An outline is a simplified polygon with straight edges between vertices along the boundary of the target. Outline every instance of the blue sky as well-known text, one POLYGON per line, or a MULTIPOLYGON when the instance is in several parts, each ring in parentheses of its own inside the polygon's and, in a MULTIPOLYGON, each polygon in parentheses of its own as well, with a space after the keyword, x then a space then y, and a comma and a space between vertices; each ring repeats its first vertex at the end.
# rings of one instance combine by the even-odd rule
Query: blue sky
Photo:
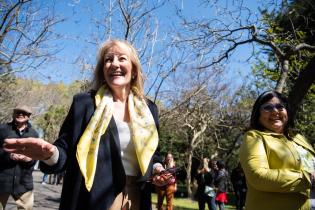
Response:
MULTIPOLYGON (((45 82, 60 82, 71 83, 72 81, 84 78, 89 78, 89 72, 81 71, 76 59, 81 55, 92 64, 95 63, 97 51, 97 47, 95 45, 88 43, 92 33, 95 32, 95 27, 92 23, 91 17, 101 16, 101 12, 96 0, 67 0, 63 1, 54 1, 55 5, 55 14, 66 19, 65 21, 57 25, 55 29, 57 33, 61 34, 63 38, 57 42, 58 46, 62 49, 56 56, 56 61, 42 67, 40 73, 34 73, 33 77, 45 82)), ((164 30, 168 29, 168 27, 176 22, 173 4, 175 2, 178 7, 182 9, 183 13, 188 17, 194 18, 195 17, 201 18, 202 17, 207 18, 215 16, 215 11, 209 11, 209 9, 204 9, 202 5, 195 0, 181 0, 177 1, 173 1, 171 5, 167 4, 153 13, 158 17, 160 26, 158 35, 163 36, 164 30)), ((240 72, 247 74, 250 70, 250 64, 245 60, 248 58, 250 51, 247 46, 243 46, 236 51, 233 57, 230 58, 230 64, 225 67, 229 69, 230 73, 225 76, 228 78, 234 77, 240 72)), ((244 3, 247 7, 257 11, 257 0, 245 0, 244 3)), ((227 0, 223 1, 223 3, 230 2, 227 0)), ((111 0, 106 0, 108 4, 111 0)))

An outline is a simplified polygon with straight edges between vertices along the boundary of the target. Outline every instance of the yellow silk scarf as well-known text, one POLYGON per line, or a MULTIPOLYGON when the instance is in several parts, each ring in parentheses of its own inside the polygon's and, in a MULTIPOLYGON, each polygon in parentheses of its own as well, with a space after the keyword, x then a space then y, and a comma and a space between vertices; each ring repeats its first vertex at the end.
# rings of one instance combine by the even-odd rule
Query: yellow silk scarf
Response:
MULTIPOLYGON (((76 156, 78 161, 81 172, 85 180, 85 184, 88 191, 90 191, 92 187, 94 179, 96 168, 98 153, 100 138, 104 134, 113 115, 113 98, 109 90, 102 87, 97 91, 95 98, 96 109, 83 134, 81 137, 77 146, 76 156)), ((130 117, 131 131, 131 138, 134 144, 135 149, 139 165, 142 175, 144 175, 148 168, 151 159, 158 145, 158 134, 154 119, 145 100, 135 96, 131 92, 128 97, 128 109, 130 117)))

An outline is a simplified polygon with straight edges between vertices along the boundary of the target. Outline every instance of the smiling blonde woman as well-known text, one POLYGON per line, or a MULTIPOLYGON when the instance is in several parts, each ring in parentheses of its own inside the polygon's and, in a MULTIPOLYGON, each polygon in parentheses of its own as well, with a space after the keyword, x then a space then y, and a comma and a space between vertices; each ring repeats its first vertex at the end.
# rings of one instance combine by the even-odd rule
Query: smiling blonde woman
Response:
POLYGON ((162 167, 154 167, 154 164, 160 165, 162 164, 157 153, 158 141, 158 114, 157 105, 143 96, 143 82, 140 63, 136 50, 127 41, 117 40, 108 40, 100 49, 93 81, 94 89, 86 93, 77 94, 74 98, 69 112, 61 128, 59 137, 53 145, 41 139, 6 139, 5 148, 7 152, 14 152, 26 155, 35 159, 41 160, 40 165, 41 170, 46 173, 54 173, 66 171, 59 210, 146 210, 151 209, 151 180, 153 173, 158 174, 162 167))

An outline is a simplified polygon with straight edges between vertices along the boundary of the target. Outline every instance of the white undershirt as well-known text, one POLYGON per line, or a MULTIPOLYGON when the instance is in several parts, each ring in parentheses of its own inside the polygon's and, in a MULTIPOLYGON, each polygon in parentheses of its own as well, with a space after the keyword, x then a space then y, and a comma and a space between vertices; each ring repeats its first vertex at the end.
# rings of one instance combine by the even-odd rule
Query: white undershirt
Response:
MULTIPOLYGON (((114 117, 117 127, 118 133, 120 141, 121 153, 122 160, 126 175, 132 176, 136 176, 140 174, 140 170, 134 146, 133 141, 131 141, 131 134, 129 124, 114 117)), ((59 152, 57 148, 58 147, 55 147, 54 154, 47 160, 43 160, 43 162, 50 166, 55 164, 58 162, 59 156, 59 152)), ((153 166, 154 169, 157 166, 153 166)))
POLYGON ((118 133, 120 141, 121 154, 122 160, 126 175, 132 176, 136 176, 139 175, 140 170, 133 142, 131 139, 131 136, 130 127, 129 123, 122 121, 118 119, 114 116, 115 121, 117 126, 118 133))

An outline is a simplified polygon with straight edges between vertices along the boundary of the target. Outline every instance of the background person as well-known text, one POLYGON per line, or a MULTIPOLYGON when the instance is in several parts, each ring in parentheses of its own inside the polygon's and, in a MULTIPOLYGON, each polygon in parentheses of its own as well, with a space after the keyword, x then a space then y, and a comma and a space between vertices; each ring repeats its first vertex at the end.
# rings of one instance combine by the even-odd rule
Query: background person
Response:
MULTIPOLYGON (((157 106, 151 101, 145 98, 143 92, 143 82, 141 66, 136 50, 127 41, 115 40, 108 40, 100 49, 94 76, 94 90, 74 96, 70 110, 61 128, 59 137, 53 145, 43 140, 31 139, 6 139, 6 151, 19 152, 37 159, 44 160, 40 164, 41 170, 46 173, 56 173, 66 170, 60 205, 60 210, 103 210, 107 209, 114 210, 122 209, 143 210, 151 209, 151 183, 147 181, 152 177, 153 168, 157 174, 163 167, 153 167, 153 163, 158 162, 159 158, 156 153, 158 142, 158 113, 157 106), (25 151, 20 149, 25 146, 25 151)), ((163 184, 160 178, 153 179, 156 184, 163 184)))
POLYGON ((231 177, 231 181, 233 186, 234 194, 235 198, 236 210, 243 210, 243 208, 245 205, 246 196, 247 188, 245 174, 239 162, 237 166, 232 170, 231 177))
POLYGON ((205 204, 207 204, 209 210, 216 210, 215 198, 214 179, 215 167, 216 161, 211 161, 211 169, 209 166, 209 158, 203 158, 203 163, 202 161, 201 167, 198 171, 196 178, 198 186, 196 192, 195 197, 198 202, 198 204, 199 210, 204 210, 205 208, 205 204))
POLYGON ((34 130, 29 122, 30 117, 32 113, 31 109, 25 105, 14 108, 13 113, 13 120, 8 123, 0 125, 0 210, 4 210, 10 195, 11 195, 15 201, 18 209, 32 210, 34 201, 33 186, 33 180, 32 173, 34 169, 36 162, 30 158, 20 154, 13 153, 9 153, 3 150, 4 139, 9 138, 18 138, 38 137, 38 133, 34 130))
POLYGON ((46 185, 48 183, 50 183, 49 178, 50 180, 50 175, 45 173, 44 173, 42 177, 42 181, 41 184, 46 185))
POLYGON ((310 202, 310 191, 314 178, 314 151, 312 147, 302 135, 293 133, 292 119, 290 119, 290 110, 286 98, 281 94, 275 91, 268 91, 261 94, 257 99, 253 107, 250 123, 250 129, 245 135, 240 151, 240 161, 246 177, 248 190, 246 199, 245 210, 264 210, 268 209, 287 210, 302 210, 311 209, 310 202))
POLYGON ((216 203, 219 208, 219 210, 224 210, 225 206, 226 203, 228 202, 227 193, 228 175, 228 173, 225 168, 225 164, 222 160, 218 160, 216 163, 217 169, 215 173, 214 179, 214 183, 216 190, 216 194, 215 199, 216 203))
MULTIPOLYGON (((163 210, 163 202, 165 196, 166 198, 166 209, 168 210, 172 210, 173 208, 173 204, 174 194, 176 191, 177 189, 176 178, 174 175, 174 179, 169 183, 163 186, 156 186, 156 190, 158 198, 157 207, 158 210, 163 210)), ((165 155, 164 164, 163 162, 164 169, 175 169, 175 162, 172 154, 170 152, 165 155)))

